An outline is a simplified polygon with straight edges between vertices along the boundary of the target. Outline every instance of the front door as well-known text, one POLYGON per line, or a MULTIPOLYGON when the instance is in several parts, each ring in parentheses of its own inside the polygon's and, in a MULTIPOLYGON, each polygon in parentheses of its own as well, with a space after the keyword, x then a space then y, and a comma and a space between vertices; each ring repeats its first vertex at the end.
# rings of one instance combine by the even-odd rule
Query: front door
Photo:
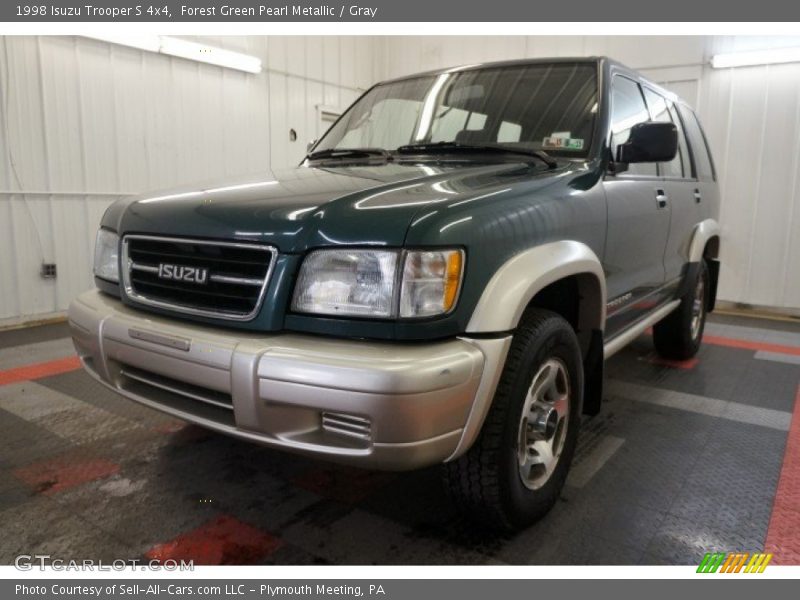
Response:
POLYGON ((698 183, 693 178, 690 157, 681 121, 678 117, 674 107, 670 101, 654 90, 644 87, 644 94, 653 120, 673 123, 678 131, 678 152, 672 161, 659 164, 659 173, 662 178, 664 190, 668 198, 668 208, 670 215, 670 232, 664 256, 666 282, 676 288, 683 274, 688 261, 688 251, 695 224, 701 221, 699 207, 701 198, 698 183))
MULTIPOLYGON (((608 227, 604 263, 607 280, 608 315, 605 333, 607 340, 663 302, 662 294, 665 281, 664 254, 668 239, 670 226, 669 195, 654 163, 629 164, 627 170, 606 176, 604 183, 608 209, 608 227)), ((621 75, 615 75, 612 80, 611 109, 611 151, 616 157, 616 147, 627 141, 632 125, 651 120, 639 83, 621 75)))

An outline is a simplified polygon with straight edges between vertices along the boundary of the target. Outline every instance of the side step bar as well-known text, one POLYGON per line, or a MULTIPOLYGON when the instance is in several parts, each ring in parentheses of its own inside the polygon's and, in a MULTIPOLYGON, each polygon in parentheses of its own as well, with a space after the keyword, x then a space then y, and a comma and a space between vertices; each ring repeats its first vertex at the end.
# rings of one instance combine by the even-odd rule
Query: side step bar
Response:
POLYGON ((648 328, 664 318, 677 308, 680 304, 681 300, 677 299, 672 301, 653 312, 634 324, 628 329, 622 332, 604 344, 604 358, 608 359, 631 342, 648 328))

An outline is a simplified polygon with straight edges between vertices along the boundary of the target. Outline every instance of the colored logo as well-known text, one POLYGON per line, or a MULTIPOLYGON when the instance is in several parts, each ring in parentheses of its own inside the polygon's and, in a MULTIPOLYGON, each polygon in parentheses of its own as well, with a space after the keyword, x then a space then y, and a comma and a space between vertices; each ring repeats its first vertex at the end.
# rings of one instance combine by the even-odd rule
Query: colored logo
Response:
POLYGON ((763 573, 773 556, 773 554, 761 553, 746 553, 735 552, 731 553, 706 553, 703 559, 697 569, 696 573, 763 573))

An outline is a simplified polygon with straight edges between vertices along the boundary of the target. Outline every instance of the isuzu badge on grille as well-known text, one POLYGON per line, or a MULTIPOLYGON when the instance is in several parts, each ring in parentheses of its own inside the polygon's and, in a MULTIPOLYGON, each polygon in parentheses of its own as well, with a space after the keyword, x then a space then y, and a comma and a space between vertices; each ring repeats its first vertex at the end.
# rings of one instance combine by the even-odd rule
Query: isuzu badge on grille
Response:
POLYGON ((160 263, 158 270, 158 278, 164 279, 188 282, 200 284, 205 284, 208 279, 208 269, 204 268, 170 264, 166 263, 160 263))

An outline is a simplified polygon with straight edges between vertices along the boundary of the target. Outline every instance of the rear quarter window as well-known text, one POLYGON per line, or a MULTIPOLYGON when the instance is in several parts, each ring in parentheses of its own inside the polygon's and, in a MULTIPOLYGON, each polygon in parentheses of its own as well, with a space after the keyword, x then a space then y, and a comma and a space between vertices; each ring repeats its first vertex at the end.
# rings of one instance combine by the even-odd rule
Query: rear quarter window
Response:
POLYGON ((694 112, 685 105, 677 104, 678 111, 683 122, 685 131, 688 137, 695 169, 696 177, 700 180, 716 180, 715 170, 704 133, 694 112))

